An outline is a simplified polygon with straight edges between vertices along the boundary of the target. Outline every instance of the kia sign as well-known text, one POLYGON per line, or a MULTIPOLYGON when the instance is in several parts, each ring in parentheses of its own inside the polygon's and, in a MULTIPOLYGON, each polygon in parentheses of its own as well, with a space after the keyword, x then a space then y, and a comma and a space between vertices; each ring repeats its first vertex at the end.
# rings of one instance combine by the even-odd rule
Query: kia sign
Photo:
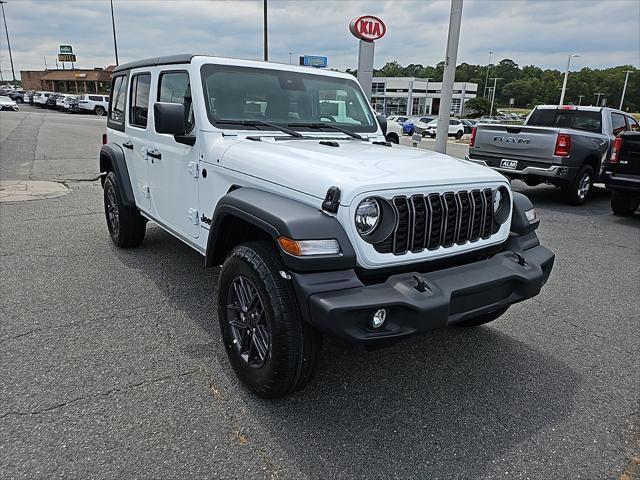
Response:
POLYGON ((386 34, 386 26, 382 20, 374 16, 362 16, 356 18, 351 21, 349 27, 352 34, 358 38, 365 41, 372 42, 381 38, 386 34))

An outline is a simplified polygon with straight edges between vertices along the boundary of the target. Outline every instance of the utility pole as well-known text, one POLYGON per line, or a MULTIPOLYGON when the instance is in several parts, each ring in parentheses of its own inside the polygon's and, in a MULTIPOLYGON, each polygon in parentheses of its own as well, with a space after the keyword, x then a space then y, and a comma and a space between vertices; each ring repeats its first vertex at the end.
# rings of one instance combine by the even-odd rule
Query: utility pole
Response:
POLYGON ((596 106, 601 106, 599 105, 600 101, 600 97, 603 95, 605 95, 606 94, 602 92, 595 92, 596 96, 597 94, 597 99, 596 106))
POLYGON ((2 10, 2 13, 4 24, 6 35, 8 50, 9 54, 12 73, 13 81, 15 85, 16 79, 11 48, 10 44, 9 37, 4 9, 4 4, 8 2, 1 0, 0 0, 0 6, 2 10))
POLYGON ((622 92, 619 109, 622 110, 624 98, 626 91, 627 84, 629 75, 630 73, 634 73, 633 71, 628 70, 623 72, 624 73, 626 73, 625 80, 622 92))
POLYGON ((435 151, 446 154, 450 114, 451 109, 457 57, 463 5, 463 0, 451 0, 451 7, 449 28, 445 60, 441 98, 436 132, 435 151))
POLYGON ((578 107, 579 106, 581 105, 582 98, 585 96, 583 95, 578 95, 579 101, 578 107))
POLYGON ((487 93, 488 81, 489 77, 489 73, 491 62, 491 60, 493 52, 491 50, 489 53, 489 62, 487 66, 486 78, 485 81, 484 88, 484 92, 483 97, 485 97, 486 99, 487 93))
POLYGON ((292 52, 289 52, 289 63, 291 66, 292 62, 292 52))
POLYGON ((495 77, 491 79, 494 80, 493 90, 492 93, 491 100, 490 115, 488 116, 492 116, 493 109, 495 97, 497 82, 497 80, 504 79, 501 77, 495 77))
POLYGON ((115 58, 116 66, 119 66, 118 53, 116 35, 116 31, 114 13, 113 4, 113 0, 110 0, 112 23, 113 36, 114 44, 115 58))
POLYGON ((431 114, 431 104, 430 102, 428 107, 427 106, 427 105, 429 98, 428 93, 429 81, 434 79, 432 78, 426 78, 425 97, 425 114, 431 114), (427 112, 427 107, 428 109, 428 111, 427 112))
POLYGON ((578 57, 580 56, 576 54, 570 54, 568 58, 567 67, 565 72, 562 90, 559 105, 563 105, 565 95, 568 76, 570 66, 571 58, 578 57))
POLYGON ((264 61, 268 61, 268 30, 267 23, 268 25, 267 6, 267 0, 263 0, 263 25, 264 45, 263 49, 264 55, 264 61))

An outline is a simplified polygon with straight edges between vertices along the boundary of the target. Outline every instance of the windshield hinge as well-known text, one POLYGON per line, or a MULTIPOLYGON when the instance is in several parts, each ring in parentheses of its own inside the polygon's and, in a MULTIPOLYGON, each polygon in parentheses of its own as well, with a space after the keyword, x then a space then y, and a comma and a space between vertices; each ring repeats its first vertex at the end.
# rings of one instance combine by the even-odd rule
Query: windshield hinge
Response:
POLYGON ((322 209, 329 212, 333 213, 337 213, 339 207, 339 203, 341 192, 339 188, 335 186, 333 186, 328 189, 326 194, 325 199, 322 204, 322 209))
POLYGON ((199 170, 198 163, 193 161, 188 163, 188 167, 187 168, 194 178, 198 178, 199 176, 199 170))

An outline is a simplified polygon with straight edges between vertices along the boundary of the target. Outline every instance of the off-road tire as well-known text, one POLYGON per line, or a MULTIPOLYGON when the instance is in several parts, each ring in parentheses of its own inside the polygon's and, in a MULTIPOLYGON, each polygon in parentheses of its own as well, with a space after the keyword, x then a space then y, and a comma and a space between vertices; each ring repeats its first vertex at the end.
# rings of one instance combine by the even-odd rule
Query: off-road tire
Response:
POLYGON ((320 334, 301 318, 300 310, 291 284, 279 274, 283 269, 282 262, 274 248, 267 242, 252 242, 234 248, 225 261, 220 271, 218 290, 218 316, 222 337, 229 360, 238 378, 250 391, 264 398, 275 398, 282 397, 304 387, 312 377, 318 360, 322 339, 320 334), (239 278, 247 279, 255 289, 262 304, 269 336, 268 351, 261 365, 251 365, 241 354, 239 350, 243 348, 241 342, 249 339, 246 335, 240 343, 234 335, 238 333, 229 323, 235 311, 229 303, 233 282, 239 278))
POLYGON ((398 136, 394 133, 390 133, 385 137, 387 142, 395 144, 399 144, 399 140, 398 136))
POLYGON ((621 192, 613 191, 611 197, 611 209, 615 215, 624 216, 628 216, 633 215, 638 208, 640 203, 640 199, 635 195, 625 193, 621 192))
POLYGON ((486 324, 491 322, 497 319, 501 316, 508 310, 509 306, 507 306, 486 314, 481 315, 470 319, 464 320, 455 324, 455 326, 464 327, 474 327, 486 324))
POLYGON ((104 116, 106 112, 106 110, 101 106, 96 106, 94 109, 94 113, 99 116, 104 116))
POLYGON ((123 196, 114 172, 109 172, 105 178, 103 196, 107 226, 112 240, 119 248, 130 248, 139 246, 143 240, 145 235, 147 221, 140 213, 136 207, 131 207, 123 205, 123 196), (117 215, 116 219, 114 222, 113 215, 117 215))
POLYGON ((592 167, 588 165, 584 165, 578 172, 572 181, 568 182, 562 186, 563 194, 565 202, 571 205, 578 206, 583 205, 589 197, 593 188, 594 174, 592 167), (583 183, 587 180, 587 184, 583 183))

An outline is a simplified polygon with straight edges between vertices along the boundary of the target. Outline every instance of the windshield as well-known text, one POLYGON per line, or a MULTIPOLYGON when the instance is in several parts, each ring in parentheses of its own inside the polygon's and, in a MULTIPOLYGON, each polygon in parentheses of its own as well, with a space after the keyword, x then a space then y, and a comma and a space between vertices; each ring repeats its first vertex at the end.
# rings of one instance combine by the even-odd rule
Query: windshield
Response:
POLYGON ((587 111, 556 109, 535 109, 528 120, 526 125, 535 126, 540 126, 568 128, 593 132, 598 133, 602 133, 602 124, 600 111, 587 111))
MULTIPOLYGON (((297 72, 210 64, 202 66, 201 73, 208 117, 212 124, 221 128, 243 129, 270 128, 266 126, 231 125, 217 122, 224 120, 255 120, 285 126, 291 123, 310 123, 327 122, 351 131, 362 132, 376 132, 377 124, 360 89, 354 80, 297 72)), ((298 130, 311 130, 311 127, 294 127, 298 130)))

